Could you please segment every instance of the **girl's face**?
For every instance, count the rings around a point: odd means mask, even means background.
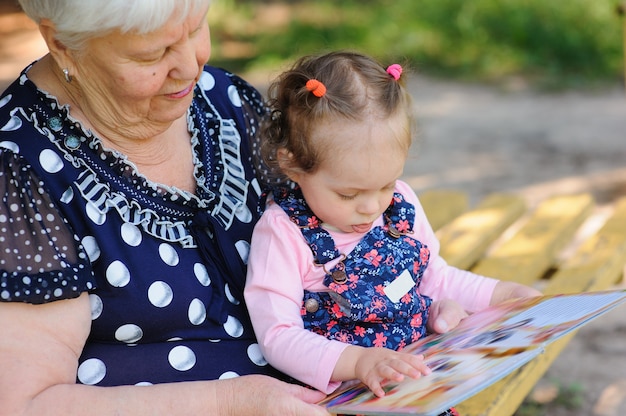
[[[312,173],[290,172],[291,179],[298,183],[308,204],[317,217],[328,226],[347,233],[355,232],[362,233],[369,231],[374,221],[380,217],[390,204],[397,179],[401,176],[407,157],[410,140],[410,133],[406,114],[401,113],[382,120],[372,117],[362,122],[340,120],[321,123],[315,130],[312,139],[318,141],[318,145],[327,147],[321,151],[325,156],[317,170]]]
[[[202,69],[210,55],[210,36],[205,14],[190,15],[183,23],[170,22],[159,30],[144,35],[116,32],[91,40],[75,62],[78,79],[87,105],[102,123],[113,126],[136,127],[141,128],[142,123],[167,124],[183,116],[189,107],[192,99],[193,88],[198,79]]]

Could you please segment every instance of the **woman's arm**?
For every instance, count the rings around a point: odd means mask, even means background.
[[[0,342],[0,415],[113,415],[198,415],[202,414],[223,415],[247,415],[270,414],[293,415],[329,415],[323,408],[311,404],[325,397],[321,393],[286,383],[264,376],[247,376],[221,381],[205,381],[163,384],[151,386],[96,387],[76,384],[77,362],[90,329],[91,317],[88,295],[84,292],[80,297],[41,305],[17,303],[0,303],[0,327],[2,331]]]

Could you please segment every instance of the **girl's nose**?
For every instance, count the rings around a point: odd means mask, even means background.
[[[377,213],[379,209],[379,201],[375,198],[363,198],[360,202],[357,208],[358,213],[365,215],[373,215]]]

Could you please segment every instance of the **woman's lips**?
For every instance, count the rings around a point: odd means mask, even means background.
[[[184,97],[188,95],[193,89],[194,84],[192,83],[186,88],[185,89],[178,92],[177,93],[167,94],[167,97],[174,99],[179,99]]]

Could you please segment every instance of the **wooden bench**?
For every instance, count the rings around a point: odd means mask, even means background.
[[[475,207],[470,207],[468,196],[460,190],[433,190],[419,193],[422,204],[441,242],[441,254],[451,265],[501,279],[512,280],[535,286],[546,294],[569,293],[609,289],[621,280],[626,262],[626,196],[612,204],[608,218],[601,217],[601,226],[590,231],[590,221],[598,222],[597,207],[590,194],[558,195],[549,198],[530,208],[521,195],[494,194],[487,197]],[[575,333],[550,345],[546,352],[520,369],[479,394],[456,406],[463,416],[509,416],[513,414]]]

